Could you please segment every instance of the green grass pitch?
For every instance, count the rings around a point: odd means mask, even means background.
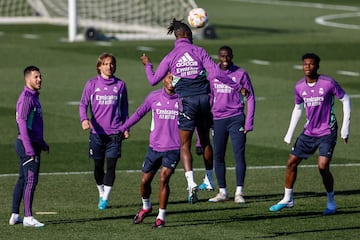
[[[141,166],[148,142],[149,116],[132,128],[130,139],[123,143],[122,157],[117,164],[118,173],[113,192],[110,197],[110,208],[104,211],[97,210],[97,192],[92,174],[93,163],[87,158],[88,133],[81,130],[78,113],[78,105],[84,84],[88,79],[96,74],[95,66],[97,57],[101,52],[110,52],[116,55],[118,61],[117,76],[125,80],[129,92],[130,114],[141,104],[147,93],[155,88],[148,85],[140,59],[143,49],[151,49],[146,52],[156,65],[173,46],[173,41],[111,41],[106,45],[95,42],[68,43],[60,40],[67,37],[67,28],[47,25],[0,25],[1,82],[0,95],[0,151],[1,155],[0,182],[0,239],[340,239],[357,239],[360,233],[360,185],[359,181],[360,131],[359,97],[360,93],[360,30],[319,25],[314,22],[317,17],[349,13],[360,12],[360,2],[353,0],[317,0],[322,4],[314,5],[312,0],[292,1],[211,0],[201,1],[196,3],[207,10],[211,24],[215,26],[218,38],[214,40],[194,41],[215,56],[220,45],[230,45],[234,51],[234,62],[246,69],[251,77],[257,99],[254,132],[249,133],[247,141],[247,173],[245,191],[246,205],[236,205],[232,201],[216,204],[208,203],[207,199],[214,196],[215,192],[199,192],[200,203],[192,205],[186,203],[186,183],[181,163],[171,181],[171,192],[166,227],[159,230],[151,230],[156,213],[146,219],[142,225],[132,225],[132,218],[141,206],[139,191]],[[302,71],[296,68],[301,65],[300,56],[306,52],[317,52],[322,59],[319,72],[334,76],[352,98],[351,134],[349,144],[344,146],[340,138],[335,150],[332,169],[334,177],[338,214],[326,217],[321,215],[326,203],[326,198],[314,156],[302,163],[295,188],[295,207],[278,213],[270,213],[267,208],[279,200],[283,193],[284,168],[290,147],[282,142],[287,129],[293,105],[293,88],[296,81],[302,77]],[[26,65],[38,65],[43,72],[43,87],[41,94],[45,124],[45,136],[51,148],[49,155],[43,153],[40,179],[35,198],[33,209],[37,218],[47,225],[42,229],[28,229],[21,226],[8,226],[8,219],[10,215],[12,190],[16,180],[17,160],[13,147],[16,136],[15,105],[18,96],[24,85],[22,71]],[[359,26],[359,17],[333,18],[333,23]],[[230,169],[227,174],[229,192],[233,193],[235,180],[234,171]],[[155,213],[158,207],[157,192],[157,179],[154,179],[152,199]],[[342,123],[342,104],[336,101],[337,120]],[[227,167],[233,167],[234,163],[230,146],[228,146]],[[193,164],[198,170],[203,168],[202,160],[196,156]],[[196,170],[196,181],[200,183],[205,171]],[[36,34],[36,39],[25,38],[23,34]],[[339,9],[338,5],[353,6],[349,10]],[[301,131],[302,119],[294,136]]]

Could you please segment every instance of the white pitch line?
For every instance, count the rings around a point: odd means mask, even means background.
[[[137,49],[138,50],[140,51],[151,52],[155,51],[155,48],[151,47],[143,46],[138,46]]]
[[[22,34],[23,38],[28,39],[38,39],[39,37],[39,35],[33,34],[23,34],[23,36]]]
[[[324,9],[335,10],[350,11],[357,12],[355,11],[360,11],[360,8],[355,6],[338,5],[328,4],[317,3],[301,2],[286,1],[274,0],[232,0],[230,1],[237,2],[243,2],[250,3],[263,4],[272,5],[289,6],[300,7],[313,8]]]
[[[356,30],[360,30],[360,25],[350,24],[339,23],[328,21],[329,20],[339,19],[346,18],[356,17],[360,17],[360,12],[356,12],[358,13],[351,13],[337,14],[322,16],[316,18],[315,21],[317,24],[325,26],[335,27],[339,28]]]
[[[259,65],[270,65],[270,62],[265,60],[254,59],[249,61],[251,62],[251,63]]]
[[[299,2],[273,0],[230,0],[236,2],[243,2],[261,4],[273,5],[286,6],[300,7],[313,8],[324,9],[335,10],[355,12],[356,13],[349,13],[329,15],[317,17],[314,22],[320,25],[340,28],[358,30],[360,29],[360,25],[351,24],[337,23],[331,22],[327,20],[346,18],[353,17],[360,17],[360,8],[355,6],[337,5],[317,3]]]
[[[40,175],[45,176],[56,176],[77,175],[86,175],[93,174],[93,171],[80,171],[78,172],[62,172],[44,173],[40,173]],[[252,170],[263,169],[284,169],[287,167],[284,165],[276,165],[272,166],[249,166],[246,168]],[[331,167],[360,167],[360,163],[349,163],[347,164],[331,164]],[[141,170],[118,170],[115,172],[120,173],[141,173]],[[13,173],[11,174],[0,174],[0,178],[3,177],[15,177],[19,175],[17,173]],[[319,166],[317,165],[300,165],[297,167],[302,168],[316,168]],[[197,171],[205,171],[204,168],[195,168],[192,170]],[[228,167],[227,170],[235,170],[235,167]]]
[[[341,70],[340,70],[336,72],[338,73],[338,74],[347,76],[351,76],[356,77],[360,76],[360,73],[358,72],[349,71]]]

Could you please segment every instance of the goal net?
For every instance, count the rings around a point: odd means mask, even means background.
[[[173,18],[186,20],[188,11],[197,6],[194,0],[93,0],[0,0],[0,23],[44,23],[69,25],[69,34],[70,36],[70,25],[74,25],[75,32],[83,34],[75,34],[75,39],[69,36],[69,40],[79,40],[86,38],[96,37],[101,33],[102,36],[118,39],[166,39],[172,37],[167,35],[166,28]],[[196,30],[194,35],[199,34]]]

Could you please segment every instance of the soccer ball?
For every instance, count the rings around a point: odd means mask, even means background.
[[[206,11],[202,8],[195,8],[191,10],[190,11],[188,14],[188,22],[191,27],[197,28],[201,28],[205,26],[208,21],[208,16]]]

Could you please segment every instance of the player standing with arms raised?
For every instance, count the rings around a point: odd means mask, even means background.
[[[192,32],[188,25],[180,21],[174,19],[168,29],[168,34],[174,33],[176,39],[174,49],[163,58],[155,72],[149,58],[145,54],[141,58],[149,83],[154,85],[161,81],[169,71],[173,76],[173,83],[176,92],[180,97],[179,120],[178,126],[181,146],[180,151],[180,156],[187,180],[189,193],[188,200],[191,204],[197,201],[197,191],[198,187],[194,180],[193,169],[192,164],[193,158],[190,150],[191,146],[191,139],[196,126],[203,151],[203,153],[206,170],[205,182],[206,181],[213,185],[213,178],[212,174],[213,168],[213,151],[210,143],[209,132],[212,122],[209,95],[210,91],[209,82],[206,75],[206,70],[208,73],[208,79],[216,78],[228,85],[234,87],[235,91],[238,90],[238,86],[222,72],[206,51],[202,48],[193,44]]]
[[[253,126],[255,110],[255,98],[253,88],[248,73],[243,69],[237,66],[232,62],[233,56],[233,52],[231,48],[227,46],[222,46],[218,52],[219,66],[230,78],[240,86],[241,90],[241,94],[230,87],[222,83],[216,79],[211,79],[211,87],[213,99],[212,107],[213,119],[213,128],[214,134],[213,136],[215,171],[219,187],[219,193],[213,198],[209,199],[209,202],[220,202],[228,200],[228,195],[226,181],[226,176],[225,155],[227,142],[230,135],[235,160],[236,178],[236,188],[234,200],[235,203],[245,203],[243,195],[246,168],[245,153],[246,137],[247,133],[253,130]],[[246,115],[244,112],[245,106],[245,102],[244,98],[246,98]]]
[[[41,151],[45,151],[49,152],[49,147],[44,139],[43,130],[43,118],[42,109],[39,98],[39,90],[41,89],[42,79],[40,69],[34,66],[29,66],[24,69],[25,86],[17,101],[16,108],[16,119],[18,130],[18,137],[15,146],[16,152],[19,157],[19,176],[13,192],[12,209],[12,213],[9,222],[10,225],[18,224],[22,222],[24,227],[42,227],[45,225],[33,217],[32,208],[34,194],[38,181],[40,166],[40,157]],[[19,215],[20,204],[22,199],[24,203],[24,219],[22,221]]]
[[[159,178],[159,211],[152,228],[162,228],[165,224],[166,208],[170,192],[170,188],[169,183],[171,175],[173,174],[180,159],[180,141],[177,132],[178,112],[179,102],[178,95],[174,92],[174,88],[171,83],[172,77],[170,74],[163,80],[164,86],[162,89],[155,90],[148,95],[143,103],[130,117],[121,128],[122,131],[134,125],[151,110],[152,117],[149,140],[149,146],[143,163],[142,172],[142,178],[140,188],[143,206],[134,218],[134,223],[138,224],[142,222],[146,216],[152,212],[152,205],[150,200],[151,190],[151,185],[153,178],[160,167],[161,167]]]
[[[348,141],[350,129],[350,122],[351,102],[350,98],[336,81],[330,77],[322,74],[318,74],[320,60],[319,56],[313,53],[307,53],[302,56],[304,77],[297,82],[294,89],[295,99],[295,106],[293,110],[289,127],[286,135],[284,141],[289,144],[297,124],[301,116],[302,108],[305,108],[307,122],[306,123],[303,131],[297,139],[293,147],[287,162],[285,177],[285,191],[283,199],[275,205],[271,206],[269,210],[274,212],[279,211],[284,208],[289,208],[294,206],[293,189],[297,174],[297,167],[303,159],[307,159],[319,148],[318,164],[318,168],[327,193],[327,205],[323,215],[328,215],[336,213],[337,208],[334,198],[334,180],[330,170],[330,164],[336,143],[338,125],[334,113],[334,97],[338,98],[343,104],[343,121],[341,131],[341,137],[346,145]]]
[[[97,66],[98,75],[87,82],[83,91],[79,109],[80,115],[80,119],[83,130],[91,129],[89,141],[89,155],[94,161],[94,175],[99,193],[99,199],[98,208],[102,210],[106,209],[108,205],[108,198],[115,180],[115,173],[117,160],[121,155],[121,151],[122,135],[120,131],[120,127],[128,117],[128,100],[125,82],[115,76],[116,66],[116,59],[112,54],[104,53],[98,57],[96,68]],[[91,116],[90,121],[87,113],[89,107]],[[123,137],[128,138],[128,132],[126,130]],[[105,161],[106,159],[106,172],[104,172]]]

